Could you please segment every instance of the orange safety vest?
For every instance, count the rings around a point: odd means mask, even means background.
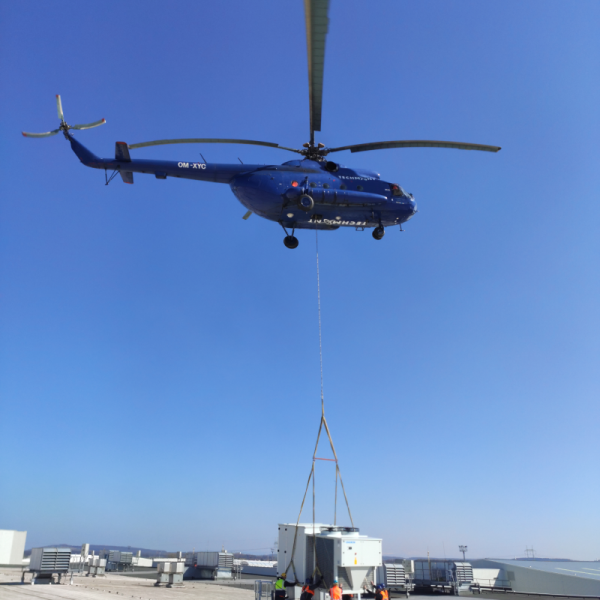
[[[330,590],[330,596],[331,600],[341,600],[342,598],[342,590],[336,583]]]
[[[384,590],[380,590],[380,592],[382,596],[382,600],[389,600],[389,595],[387,590],[383,589]]]
[[[311,590],[308,584],[302,587],[302,593],[306,592],[313,596],[314,596],[314,590]]]

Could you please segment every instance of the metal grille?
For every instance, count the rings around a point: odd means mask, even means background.
[[[255,600],[271,600],[274,589],[273,581],[255,580],[254,584]]]
[[[328,589],[333,584],[334,574],[334,539],[329,538],[316,537],[316,562],[323,576],[324,582]],[[341,580],[340,574],[338,571],[338,578],[340,578],[340,585],[344,586]]]
[[[435,583],[444,583],[451,582],[452,578],[452,573],[454,565],[451,561],[440,561],[414,560],[414,576],[415,582],[419,582],[428,584]]]
[[[345,590],[352,589],[351,578],[345,567],[338,567],[338,575],[339,585]]]
[[[67,572],[69,568],[71,552],[70,549],[44,549],[42,553],[41,562],[41,571],[52,572]]]
[[[469,583],[473,581],[473,571],[472,566],[468,563],[456,563],[456,579],[457,583]]]
[[[386,586],[399,586],[405,584],[405,570],[403,564],[384,564],[385,572]]]
[[[224,569],[233,569],[233,554],[227,553],[219,553],[218,563],[218,567]]]
[[[313,552],[314,536],[310,535],[306,535],[306,543],[305,566],[305,578],[311,576],[313,572],[314,566],[314,554]]]

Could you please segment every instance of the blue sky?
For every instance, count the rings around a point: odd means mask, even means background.
[[[28,546],[62,542],[131,545],[170,549],[228,549],[260,552],[273,545],[278,522],[295,521],[308,474],[320,411],[314,232],[300,232],[298,250],[285,249],[279,226],[254,216],[243,222],[244,209],[225,185],[137,176],[133,187],[116,180],[106,188],[103,173],[82,167],[63,138],[24,139],[19,131],[46,131],[57,126],[54,96],[60,92],[67,121],[74,123],[106,118],[108,125],[76,135],[91,151],[109,158],[117,140],[132,143],[168,137],[234,137],[265,140],[296,147],[308,140],[308,101],[304,20],[301,1],[131,3],[19,2],[0,5],[1,147],[0,222],[0,528],[28,530]],[[514,557],[533,544],[538,555],[599,559],[600,281],[600,147],[600,5],[596,2],[332,1],[325,71],[322,142],[331,146],[392,139],[440,139],[500,145],[498,155],[428,148],[338,155],[343,164],[375,170],[414,194],[420,211],[402,233],[390,229],[381,243],[352,230],[322,233],[320,243],[326,409],[355,521],[363,533],[383,537],[385,554],[457,556],[457,544],[468,544],[472,556]],[[280,163],[294,156],[277,150],[237,146],[180,146],[135,150],[135,157],[194,161],[202,151],[208,162]],[[329,462],[317,470],[317,520],[332,520],[334,477]]]

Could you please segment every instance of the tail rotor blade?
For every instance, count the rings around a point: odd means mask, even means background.
[[[60,132],[60,128],[52,131],[44,133],[36,133],[22,132],[22,135],[26,137],[38,138],[47,137],[55,135]]]
[[[102,125],[106,123],[106,119],[102,119],[93,123],[77,125],[70,126],[71,129],[82,130],[93,128]]]
[[[61,121],[64,121],[64,116],[63,112],[61,99],[60,95],[56,95],[57,108],[58,116]]]

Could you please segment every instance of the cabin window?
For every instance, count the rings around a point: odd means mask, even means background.
[[[363,186],[359,185],[358,185],[356,189],[359,191],[363,191],[364,190]]]
[[[323,188],[329,189],[328,188],[330,187],[329,184],[325,183],[323,184]]]
[[[341,184],[340,185],[340,189],[342,190],[346,190],[347,188],[347,186],[343,183]]]
[[[309,185],[312,188],[314,188],[318,185],[314,182],[310,182]]]
[[[391,184],[391,189],[393,197],[394,196],[407,196],[406,192],[397,184]]]

